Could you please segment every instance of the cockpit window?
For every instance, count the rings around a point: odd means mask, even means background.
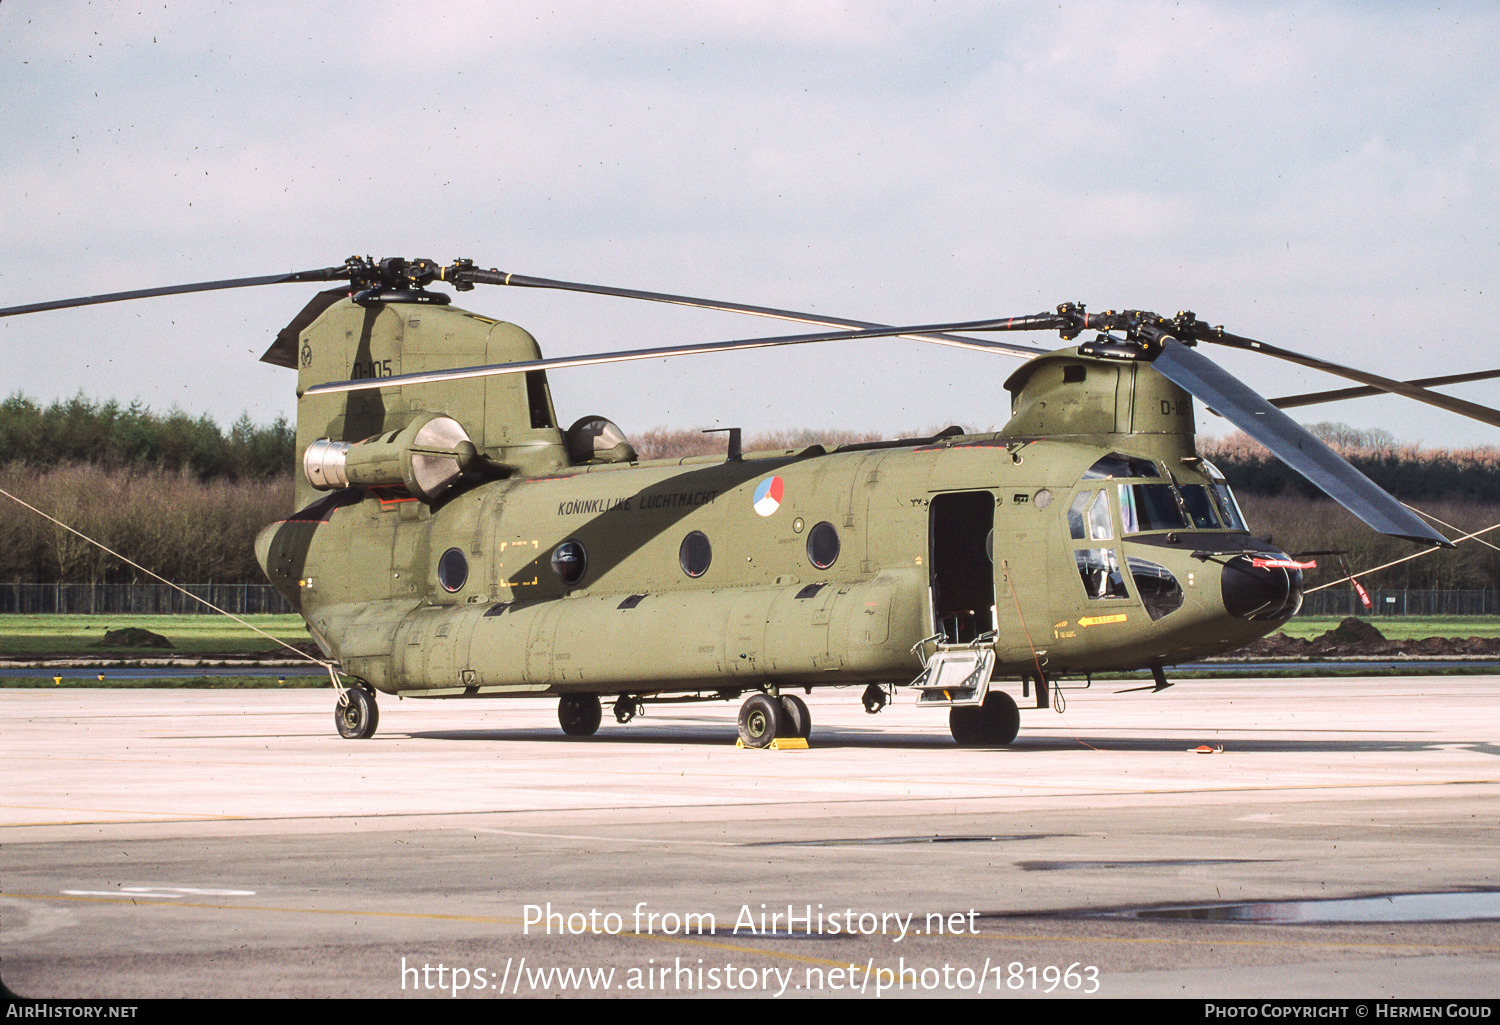
[[[1069,508],[1068,518],[1071,538],[1081,540],[1109,540],[1113,536],[1107,492],[1102,490],[1097,492],[1091,491],[1079,492]]]
[[[1163,566],[1135,557],[1127,557],[1127,564],[1141,600],[1152,620],[1158,620],[1180,608],[1184,601],[1184,593],[1174,576]]]
[[[1184,509],[1195,528],[1213,530],[1221,528],[1220,520],[1213,500],[1209,494],[1207,486],[1202,485],[1183,485],[1180,489]]]
[[[1228,530],[1243,531],[1247,530],[1243,516],[1223,474],[1214,464],[1204,458],[1200,465],[1212,482],[1211,488],[1223,520]]]
[[[1127,534],[1157,530],[1184,529],[1186,525],[1170,484],[1120,484],[1119,491],[1123,533]]]
[[[1148,460],[1112,453],[1095,462],[1083,475],[1083,480],[1125,478],[1154,478],[1162,476],[1155,464]]]
[[[1113,549],[1083,549],[1074,551],[1075,559],[1086,594],[1092,599],[1123,599],[1129,597],[1117,557]]]
[[[1213,486],[1214,493],[1218,499],[1219,506],[1228,529],[1236,531],[1247,531],[1247,526],[1235,499],[1228,485],[1223,483],[1218,483]]]
[[[1108,540],[1115,535],[1110,522],[1110,496],[1108,491],[1080,491],[1068,510],[1068,531],[1075,540]]]
[[[1106,491],[1101,490],[1090,505],[1087,514],[1089,536],[1090,540],[1109,540],[1112,536],[1110,513],[1108,500]]]
[[[1068,509],[1068,520],[1071,539],[1087,539],[1085,520],[1085,511],[1089,501],[1096,492],[1090,491],[1081,491],[1075,498]]]

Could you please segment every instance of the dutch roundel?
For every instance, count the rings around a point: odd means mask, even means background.
[[[756,513],[763,517],[769,516],[776,512],[782,501],[784,490],[784,482],[780,476],[771,476],[760,483],[755,491],[753,501],[753,507]]]

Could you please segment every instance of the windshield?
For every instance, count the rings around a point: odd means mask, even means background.
[[[1222,525],[1216,506],[1205,485],[1183,485],[1180,489],[1184,510],[1196,529],[1219,529]]]
[[[1078,541],[1107,541],[1113,537],[1156,531],[1194,530],[1246,532],[1245,519],[1222,473],[1206,459],[1197,463],[1208,478],[1208,483],[1180,483],[1169,473],[1166,480],[1142,481],[1140,477],[1158,477],[1158,465],[1149,460],[1113,453],[1096,461],[1083,475],[1082,482],[1134,477],[1138,480],[1078,490],[1065,513],[1070,537]],[[1118,536],[1111,524],[1110,490],[1117,492],[1119,507]]]
[[[1186,525],[1172,485],[1164,484],[1118,484],[1121,511],[1122,529],[1125,534],[1156,530],[1184,529]]]

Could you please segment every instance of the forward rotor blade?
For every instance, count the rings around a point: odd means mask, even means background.
[[[0,317],[6,317],[53,310],[168,295],[286,283],[320,282],[347,278],[350,274],[346,265],[331,268],[257,277],[219,280],[105,294],[39,303],[0,309]]]
[[[1268,355],[1352,380],[1380,391],[1399,395],[1477,420],[1492,426],[1500,427],[1500,411],[1440,393],[1428,391],[1415,383],[1392,380],[1352,368],[1280,348],[1252,339],[1229,334],[1202,326],[1201,330],[1194,332],[1196,338]]]
[[[1283,409],[1386,394],[1386,390],[1370,386],[1298,394],[1268,400],[1275,408]],[[1486,371],[1411,380],[1402,383],[1422,388],[1500,378],[1500,370]]]
[[[468,379],[530,371],[603,364],[629,361],[822,342],[884,337],[915,337],[951,331],[1009,330],[1009,325],[1026,318],[1002,319],[901,327],[882,327],[671,346],[542,359],[320,384],[307,388],[303,394],[326,394]],[[1005,349],[1000,344],[966,339],[967,346],[977,349]]]
[[[1382,533],[1444,547],[1454,546],[1328,447],[1241,382],[1202,355],[1174,340],[1168,340],[1151,366],[1229,420],[1367,524]]]
[[[853,329],[880,329],[886,325],[822,315],[687,296],[534,277],[495,270],[472,269],[460,272],[461,281],[519,287],[563,290],[665,303],[724,312],[731,312],[808,324],[820,327],[843,327]],[[1003,352],[1029,357],[1041,354],[1044,350],[1033,347],[963,338],[940,333],[924,333],[918,340],[964,348]],[[1048,329],[1061,323],[1048,323]]]

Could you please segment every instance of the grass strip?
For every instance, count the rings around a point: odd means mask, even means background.
[[[59,654],[85,657],[116,654],[139,657],[165,653],[254,653],[281,650],[274,642],[221,615],[104,615],[0,614],[0,654],[13,655]],[[309,638],[303,619],[295,615],[263,615],[241,617],[285,643],[307,642]],[[105,646],[100,643],[108,632],[129,628],[143,629],[167,638],[170,648]]]

